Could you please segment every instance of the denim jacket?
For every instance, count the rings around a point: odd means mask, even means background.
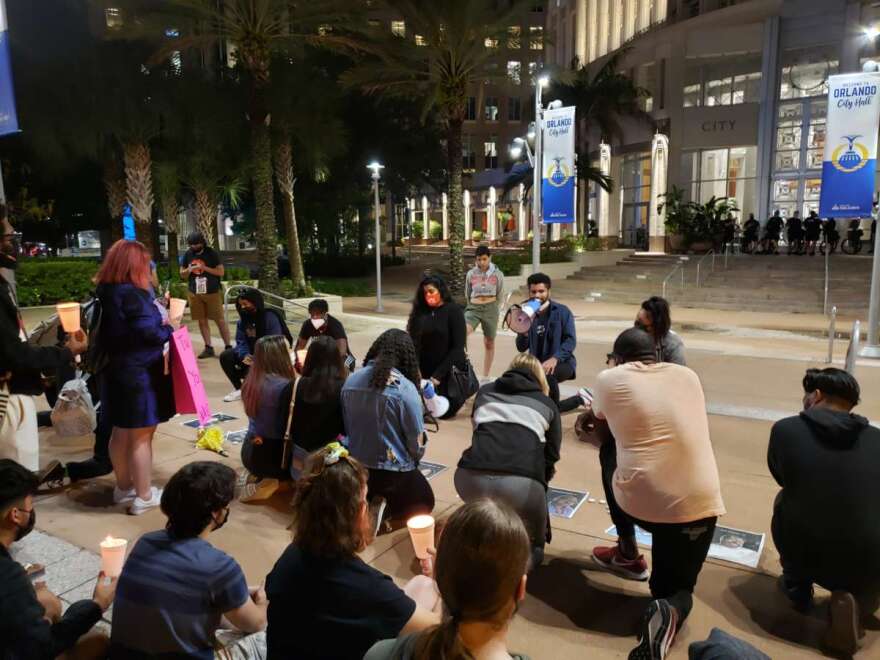
[[[348,434],[348,444],[351,454],[368,468],[402,472],[417,469],[418,463],[424,453],[423,434],[423,406],[419,391],[415,385],[396,370],[392,370],[388,383],[383,390],[376,390],[370,383],[373,373],[373,364],[369,363],[366,367],[354,373],[346,380],[341,393],[343,417]]]

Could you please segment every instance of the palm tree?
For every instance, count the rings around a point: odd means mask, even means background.
[[[403,20],[408,35],[402,37],[386,33],[382,28],[363,31],[351,38],[350,45],[370,54],[343,77],[344,82],[372,94],[421,100],[423,120],[433,113],[442,125],[445,133],[449,202],[449,284],[455,293],[462,294],[464,283],[463,241],[464,227],[462,191],[462,132],[470,90],[476,86],[506,83],[506,72],[498,66],[495,45],[507,39],[509,26],[523,24],[523,19],[534,4],[534,0],[513,0],[507,9],[500,10],[497,0],[433,0],[429,3],[410,0],[377,0],[371,4],[376,8]]]
[[[231,46],[230,59],[236,63],[246,84],[248,104],[246,116],[250,126],[250,145],[253,189],[256,205],[256,238],[259,261],[261,287],[270,291],[278,291],[278,278],[276,256],[277,234],[273,196],[271,139],[270,132],[271,117],[266,97],[271,78],[272,51],[289,49],[319,39],[319,26],[331,26],[344,17],[340,0],[315,0],[299,3],[281,0],[166,0],[162,3],[139,3],[143,25],[147,26],[149,17],[159,18],[161,29],[169,25],[193,26],[190,32],[180,29],[180,37],[167,42],[156,53],[156,60],[162,60],[175,51]]]
[[[327,175],[329,163],[344,152],[347,140],[347,131],[338,114],[342,100],[338,86],[329,72],[320,66],[314,52],[308,49],[302,60],[292,61],[288,58],[277,58],[273,63],[273,82],[270,94],[270,107],[272,112],[274,131],[274,165],[275,179],[281,198],[291,277],[295,295],[306,295],[307,290],[296,216],[294,189],[297,171],[315,181],[322,181]],[[326,53],[321,52],[320,57],[326,59]]]
[[[181,189],[179,166],[175,161],[169,159],[154,164],[153,179],[164,219],[167,238],[167,253],[172,279],[177,279],[178,249],[179,217],[180,202],[179,197]]]
[[[591,166],[589,159],[590,146],[589,141],[591,133],[598,133],[601,138],[610,142],[623,136],[621,121],[625,118],[632,118],[647,123],[653,122],[653,118],[643,108],[643,102],[649,92],[634,83],[632,78],[618,70],[629,49],[622,49],[609,58],[594,74],[587,65],[580,67],[570,74],[560,77],[553,90],[565,104],[575,106],[578,128],[578,175],[580,179],[595,180],[596,169]]]

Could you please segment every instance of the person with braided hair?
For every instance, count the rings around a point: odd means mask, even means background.
[[[420,373],[414,345],[408,334],[401,329],[388,329],[377,338],[366,355],[363,368],[347,378],[341,394],[343,417],[350,451],[369,471],[368,489],[371,502],[377,505],[388,521],[403,522],[413,515],[432,512],[435,501],[433,491],[418,467],[425,450],[424,407],[419,389]]]
[[[495,500],[485,498],[472,501],[459,508],[448,520],[440,537],[436,558],[435,576],[439,592],[447,615],[439,625],[422,632],[380,642],[373,646],[363,660],[428,660],[470,658],[490,660],[528,660],[527,656],[510,653],[507,648],[509,626],[519,604],[525,597],[530,547],[528,534],[519,515],[506,505]]]
[[[379,640],[417,632],[439,623],[439,598],[432,579],[424,575],[416,576],[401,590],[390,577],[367,564],[358,555],[373,541],[373,522],[366,499],[368,472],[340,443],[332,443],[309,456],[293,497],[293,539],[266,578],[266,592],[269,597],[267,639],[268,659],[361,660],[368,649]]]

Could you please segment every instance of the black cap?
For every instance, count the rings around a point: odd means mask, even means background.
[[[191,246],[198,244],[207,244],[204,236],[200,231],[195,231],[190,233],[187,237],[187,244]]]

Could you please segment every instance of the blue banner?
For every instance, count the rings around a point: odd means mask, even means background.
[[[574,146],[575,107],[565,107],[545,111],[543,123],[543,150],[541,204],[543,223],[576,223],[575,151]]]
[[[866,218],[871,216],[875,183],[878,123],[880,119],[880,74],[874,71],[830,76],[829,81],[827,123],[823,161],[819,216],[829,218]]]
[[[4,0],[0,0],[0,136],[18,132],[19,128],[16,110],[7,25],[6,20],[6,9]]]

